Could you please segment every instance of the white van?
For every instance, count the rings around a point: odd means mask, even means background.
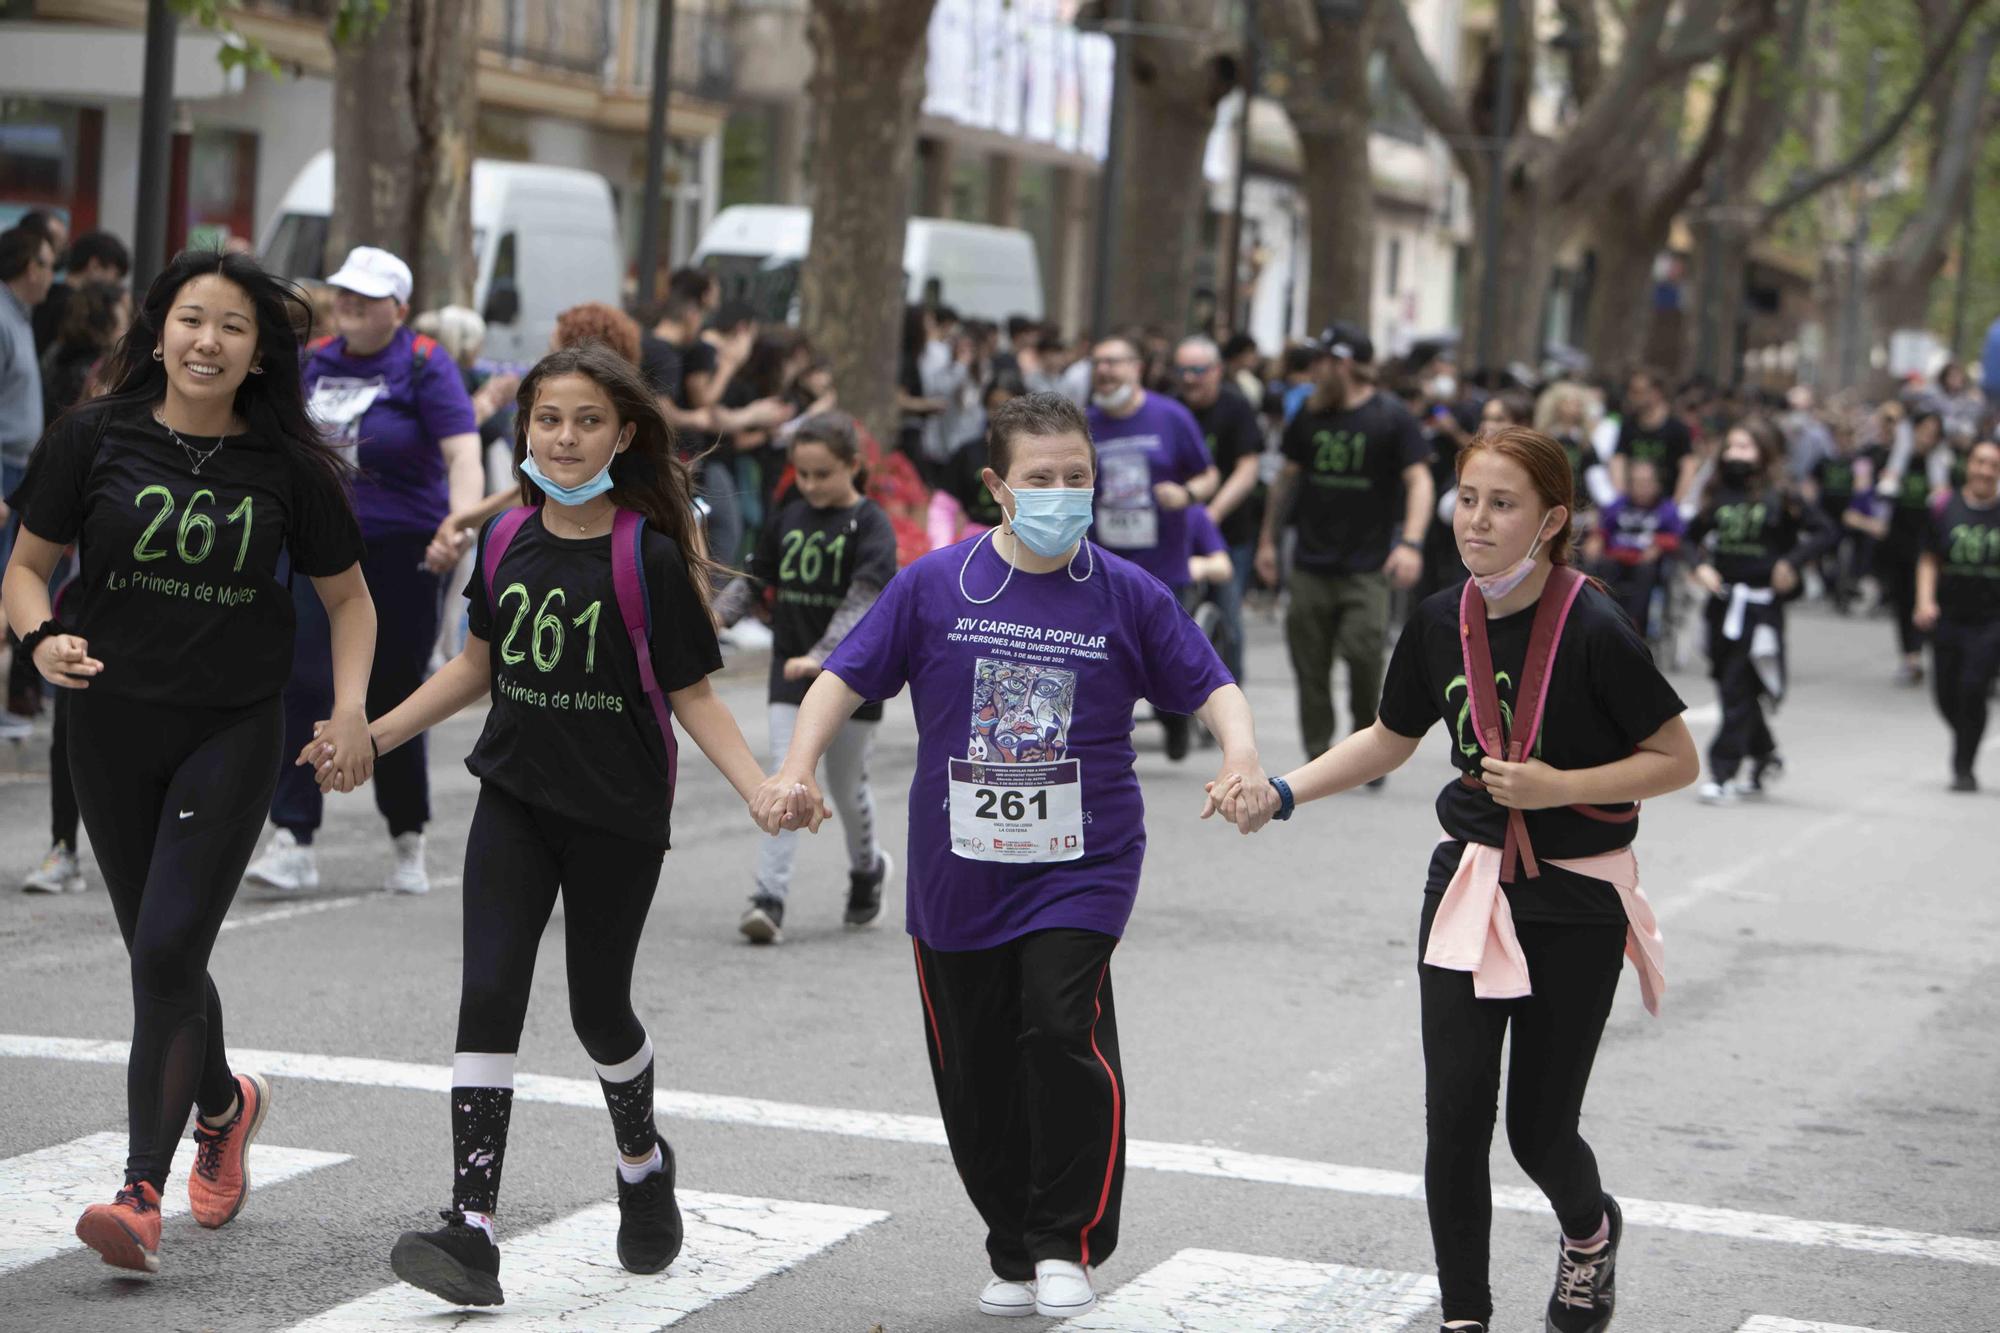
[[[623,260],[611,187],[602,176],[582,170],[538,164],[479,159],[472,169],[472,218],[475,265],[474,305],[488,321],[484,356],[499,362],[531,363],[546,352],[558,312],[586,300],[621,305]],[[260,255],[272,271],[297,279],[323,280],[342,258],[325,252],[333,189],[332,150],[321,150],[297,175],[261,239]]]
[[[1042,284],[1034,238],[1027,231],[952,220],[909,218],[904,249],[905,304],[931,300],[951,307],[963,317],[1002,322],[1014,314],[1040,320],[1044,309]],[[796,319],[799,270],[809,247],[812,222],[810,209],[796,206],[746,205],[723,209],[707,227],[691,261],[715,273],[722,283],[724,300],[748,301],[765,320]]]

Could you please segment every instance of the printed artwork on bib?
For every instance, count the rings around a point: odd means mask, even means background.
[[[1067,735],[1075,704],[1076,676],[1072,670],[981,657],[976,659],[971,729],[966,758],[976,762],[1012,764],[1063,760],[1067,750]]]
[[[308,404],[308,411],[330,440],[352,463],[356,459],[359,443],[360,420],[386,389],[386,380],[380,375],[366,378],[329,376],[320,378],[314,385]]]
[[[1066,757],[1076,698],[1076,672],[1058,667],[981,657],[975,659],[970,731],[965,760],[949,760],[951,844],[955,854],[970,859],[1028,864],[1075,860],[1084,854],[1080,762]]]
[[[1101,482],[1096,521],[1099,538],[1106,546],[1120,550],[1148,548],[1158,544],[1159,517],[1154,501],[1148,452],[1158,444],[1154,436],[1135,436],[1113,442],[1100,451]]]

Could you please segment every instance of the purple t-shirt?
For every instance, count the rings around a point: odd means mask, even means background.
[[[1091,573],[1079,583],[1067,571],[1032,575],[1010,568],[984,536],[928,554],[899,572],[855,631],[831,654],[824,667],[866,699],[888,699],[909,685],[920,739],[908,810],[907,928],[934,949],[988,949],[1035,930],[1064,927],[1121,935],[1136,896],[1145,844],[1143,801],[1130,739],[1135,702],[1145,698],[1165,712],[1192,713],[1231,678],[1204,636],[1162,583],[1093,544],[1075,565]]]
[[[1204,504],[1197,503],[1189,506],[1187,511],[1188,537],[1191,558],[1211,555],[1226,551],[1228,547],[1218,527]]]
[[[1212,466],[1203,433],[1190,412],[1178,400],[1150,392],[1138,410],[1126,418],[1116,418],[1092,406],[1086,418],[1098,455],[1093,539],[1152,574],[1173,589],[1189,583],[1186,511],[1161,508],[1154,497],[1153,485],[1165,481],[1184,484]]]
[[[364,537],[432,534],[449,512],[448,472],[438,443],[449,436],[477,432],[478,426],[468,392],[450,355],[435,345],[421,365],[414,352],[414,333],[404,326],[381,352],[363,358],[346,354],[344,339],[336,338],[309,353],[302,375],[312,416],[358,466],[352,494]]]

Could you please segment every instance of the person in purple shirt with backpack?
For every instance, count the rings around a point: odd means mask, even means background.
[[[707,594],[715,567],[699,550],[692,478],[652,391],[632,365],[594,341],[545,356],[521,384],[515,453],[524,503],[488,524],[467,594],[469,631],[463,650],[398,706],[371,721],[369,739],[384,761],[453,714],[490,695],[492,705],[466,766],[481,782],[464,858],[463,970],[451,1093],[452,1201],[440,1229],[403,1232],[390,1253],[398,1277],[455,1305],[502,1304],[495,1219],[513,1097],[514,1068],[541,936],[561,894],[572,1023],[598,1074],[612,1122],[620,1219],[615,1249],[623,1268],[653,1274],[671,1265],[682,1244],[673,1152],[654,1126],[654,1046],[630,999],[636,955],[668,846],[678,770],[674,718],[747,801],[764,774],[708,676],[722,666]],[[298,759],[307,768],[339,760],[312,741]]]
[[[405,327],[413,281],[407,265],[387,251],[365,246],[354,249],[328,283],[336,290],[335,335],[310,344],[302,373],[309,407],[324,432],[358,469],[352,493],[367,552],[362,564],[380,622],[370,682],[369,711],[384,711],[423,681],[440,628],[445,576],[463,553],[463,540],[438,535],[449,514],[470,507],[484,495],[484,469],[475,412],[454,359],[433,340]],[[376,801],[395,849],[385,888],[402,894],[427,892],[423,831],[430,818],[426,747],[420,741],[376,771]],[[307,776],[288,770],[280,779],[270,818],[278,830],[244,878],[254,884],[281,891],[308,890],[319,884],[313,841],[323,813],[319,791]],[[293,581],[298,630],[294,671],[284,693],[288,752],[304,746],[312,721],[325,715],[330,697],[327,619],[307,581]]]
[[[1109,1257],[1118,1239],[1126,1104],[1108,965],[1135,902],[1146,845],[1145,814],[1129,732],[1136,701],[1201,718],[1224,750],[1219,781],[1267,793],[1248,705],[1205,637],[1161,580],[1087,539],[1098,460],[1082,413],[1064,395],[1036,393],[1002,404],[989,420],[985,482],[1004,513],[1001,527],[923,557],[897,574],[864,619],[830,655],[802,706],[782,768],[753,798],[752,812],[767,831],[817,826],[826,815],[812,774],[848,716],[866,700],[888,699],[909,686],[920,741],[909,801],[907,919],[934,1082],[955,1164],[986,1229],[992,1276],[977,1301],[986,1314],[1072,1316],[1095,1306],[1090,1268]]]

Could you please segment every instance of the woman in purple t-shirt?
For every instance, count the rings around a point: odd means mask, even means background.
[[[425,679],[441,620],[445,575],[456,566],[464,543],[438,534],[448,514],[468,508],[482,498],[485,480],[477,418],[456,363],[442,347],[406,328],[412,280],[404,261],[379,248],[357,247],[333,276],[336,336],[312,344],[302,373],[309,407],[325,435],[358,467],[352,494],[367,550],[362,567],[377,609],[379,628],[370,682],[369,714],[378,716],[406,698]],[[376,767],[375,798],[393,843],[394,860],[384,888],[401,893],[427,892],[423,831],[430,818],[426,748],[421,739]],[[318,873],[312,843],[323,813],[320,792],[307,769],[285,768],[270,813],[277,832],[244,878],[269,890],[298,891],[317,887]],[[326,716],[330,687],[326,617],[306,580],[293,581],[298,630],[293,673],[285,691],[286,745],[294,754],[309,741],[313,721]]]
[[[752,812],[767,831],[818,825],[824,814],[813,772],[845,720],[864,700],[889,699],[909,685],[920,742],[909,802],[907,913],[936,1089],[955,1163],[987,1230],[993,1277],[978,1302],[987,1314],[1068,1316],[1095,1305],[1088,1267],[1109,1256],[1116,1242],[1124,1160],[1124,1094],[1108,965],[1136,897],[1145,845],[1144,809],[1129,735],[1135,702],[1199,716],[1223,745],[1222,781],[1264,787],[1248,704],[1203,635],[1160,579],[1087,541],[1097,460],[1082,413],[1062,395],[1032,393],[1001,406],[990,420],[984,481],[1004,514],[1001,528],[923,557],[896,576],[864,619],[830,656],[802,705],[782,770],[759,791]]]

